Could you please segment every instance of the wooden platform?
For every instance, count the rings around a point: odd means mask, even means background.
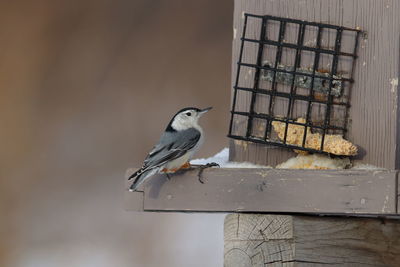
[[[385,170],[327,170],[323,171],[309,170],[255,169],[237,169],[214,168],[205,170],[203,174],[204,184],[198,182],[197,171],[190,171],[173,175],[169,181],[164,175],[157,175],[153,177],[142,187],[140,192],[128,192],[128,182],[125,189],[125,206],[127,210],[136,211],[203,212],[237,212],[282,213],[333,214],[355,216],[365,215],[386,217],[399,214],[398,201],[398,190],[397,171]],[[127,171],[127,174],[133,173],[133,169]]]

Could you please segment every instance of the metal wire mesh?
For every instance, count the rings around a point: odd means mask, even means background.
[[[245,14],[238,61],[228,137],[236,139],[279,146],[312,152],[324,153],[324,141],[327,134],[334,134],[345,135],[347,128],[347,118],[354,66],[357,55],[358,40],[361,30],[326,24],[269,16],[262,16],[250,14]],[[302,142],[287,142],[288,136],[288,127],[301,126],[302,132]],[[311,133],[319,133],[321,137],[319,147],[311,147],[306,144],[307,136]],[[278,135],[273,129],[274,122],[284,123],[285,128],[283,137]]]

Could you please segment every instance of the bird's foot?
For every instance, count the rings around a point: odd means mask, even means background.
[[[167,173],[165,173],[166,176],[168,181],[170,181],[171,178],[169,174]]]
[[[205,182],[202,176],[204,170],[208,168],[215,167],[220,167],[220,165],[214,162],[211,162],[203,165],[191,164],[188,162],[185,163],[185,164],[180,167],[176,169],[165,169],[165,168],[161,171],[165,174],[166,174],[168,180],[170,180],[169,172],[170,173],[174,173],[178,171],[178,170],[187,171],[194,170],[198,170],[198,176],[197,174],[200,183],[204,183]]]
[[[190,163],[191,162],[186,162],[186,163],[182,165],[179,169],[191,169],[192,167]]]
[[[202,175],[204,170],[208,168],[215,167],[220,167],[220,165],[214,162],[210,162],[212,163],[208,163],[204,165],[198,165],[197,168],[199,169],[198,176],[197,174],[199,182],[203,184],[205,183],[205,180],[204,180]]]

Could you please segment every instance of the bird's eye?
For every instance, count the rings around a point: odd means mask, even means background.
[[[192,115],[191,112],[187,112],[186,114],[187,116],[191,116]]]

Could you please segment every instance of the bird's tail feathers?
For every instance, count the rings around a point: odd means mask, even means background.
[[[143,183],[149,176],[151,176],[157,172],[157,169],[151,168],[153,169],[141,168],[130,176],[128,179],[129,180],[133,178],[134,178],[134,180],[130,187],[129,191],[136,191],[139,185]]]
[[[145,168],[143,167],[137,170],[137,171],[130,175],[131,176],[127,179],[130,180],[131,180],[131,179],[141,175],[145,170]]]

